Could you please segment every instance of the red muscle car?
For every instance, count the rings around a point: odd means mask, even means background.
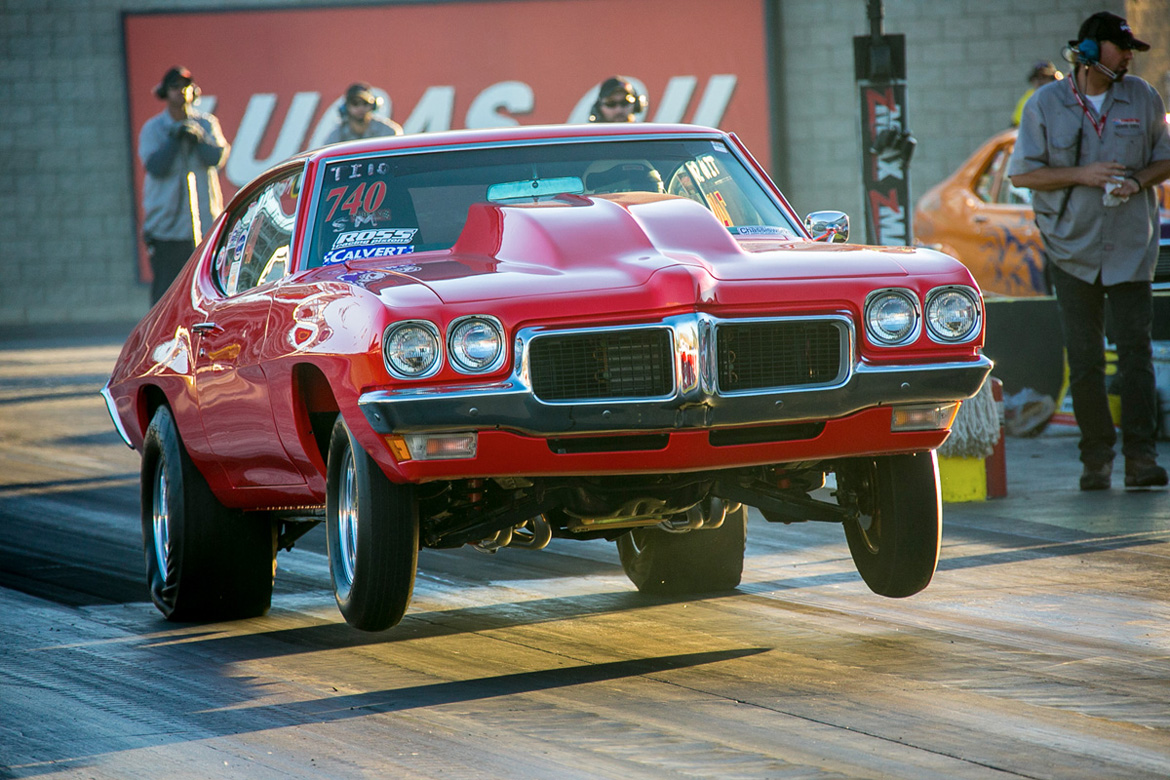
[[[838,212],[816,212],[802,222],[736,136],[701,127],[640,124],[510,128],[401,136],[330,146],[280,163],[238,192],[171,288],[130,335],[103,394],[119,432],[142,456],[142,522],[148,582],[156,605],[171,620],[214,620],[263,614],[270,605],[277,551],[324,521],[336,600],[347,622],[362,630],[382,630],[399,622],[410,601],[420,547],[543,548],[552,538],[613,540],[630,580],[644,592],[679,593],[732,590],[742,579],[747,505],[772,522],[839,522],[862,578],[875,593],[908,597],[928,585],[937,564],[942,520],[935,449],[946,437],[960,401],[977,393],[992,364],[982,355],[983,307],[979,288],[959,261],[930,250],[846,245],[848,219]],[[837,484],[831,499],[818,492],[831,472]]]

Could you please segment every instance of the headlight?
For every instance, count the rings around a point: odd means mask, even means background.
[[[501,365],[504,359],[504,345],[503,330],[498,321],[491,317],[478,315],[459,319],[452,323],[448,337],[448,350],[452,364],[457,370],[466,373],[481,373],[493,370]]]
[[[424,320],[411,320],[393,324],[387,328],[383,337],[383,357],[387,370],[394,376],[410,379],[429,376],[437,372],[441,364],[441,343],[436,326]]]
[[[873,292],[868,296],[865,307],[866,332],[873,341],[880,345],[887,346],[906,344],[918,335],[920,325],[919,313],[915,296],[910,290],[896,289],[887,289]]]
[[[980,308],[977,297],[971,289],[960,287],[948,287],[935,289],[928,294],[925,315],[928,331],[933,339],[944,342],[951,343],[966,341],[979,331],[981,320]]]

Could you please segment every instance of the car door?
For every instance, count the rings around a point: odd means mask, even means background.
[[[209,445],[235,487],[259,487],[303,484],[304,478],[286,454],[277,431],[262,364],[274,283],[285,274],[296,211],[288,192],[296,190],[302,170],[298,168],[271,179],[237,206],[226,222],[214,252],[211,270],[218,296],[209,303],[204,321],[192,325],[196,340],[195,377],[196,393]]]
[[[980,243],[979,253],[971,255],[982,257],[988,266],[975,273],[977,278],[991,280],[988,289],[1008,295],[1028,296],[1041,295],[1047,292],[1044,270],[1044,258],[1041,240],[1034,222],[1029,190],[1014,187],[1006,173],[1014,144],[1010,140],[994,151],[987,168],[976,184],[976,194],[979,200],[973,215],[974,226]]]

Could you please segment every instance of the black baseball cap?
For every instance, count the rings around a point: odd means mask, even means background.
[[[169,88],[176,85],[185,86],[193,82],[191,72],[186,68],[182,66],[172,66],[164,75],[161,81],[154,89],[154,94],[161,99],[165,99]]]
[[[1086,39],[1111,42],[1120,48],[1145,52],[1151,48],[1149,44],[1136,38],[1125,19],[1109,12],[1098,12],[1087,18],[1081,25],[1077,40],[1068,42],[1070,46],[1075,47],[1082,41]]]

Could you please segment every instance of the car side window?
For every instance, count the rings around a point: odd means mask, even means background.
[[[998,149],[976,183],[975,193],[983,202],[988,203],[996,202],[995,196],[998,184],[1008,157],[1003,149]]]
[[[303,171],[299,170],[274,179],[261,188],[255,195],[240,205],[231,218],[214,258],[213,276],[220,291],[229,296],[241,293],[260,285],[275,281],[287,273],[291,239]]]

